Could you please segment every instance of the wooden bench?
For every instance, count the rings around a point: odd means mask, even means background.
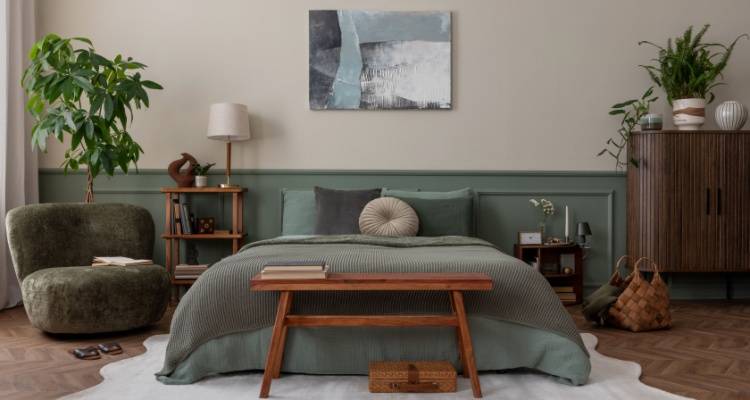
[[[391,327],[435,326],[456,326],[457,342],[464,376],[470,379],[474,397],[478,398],[482,397],[480,384],[476,368],[469,328],[467,321],[462,291],[471,290],[487,291],[492,289],[492,280],[487,274],[478,273],[331,273],[327,279],[302,280],[262,280],[258,274],[250,281],[250,291],[279,291],[280,295],[259,398],[268,398],[272,378],[279,378],[288,326],[316,327],[327,326],[368,326]],[[445,291],[449,293],[453,313],[444,315],[295,315],[289,314],[292,302],[292,294],[297,291]]]

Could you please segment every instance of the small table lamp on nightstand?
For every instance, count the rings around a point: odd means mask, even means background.
[[[239,186],[230,183],[231,169],[231,143],[234,141],[240,141],[249,140],[251,137],[247,108],[244,104],[228,103],[219,103],[211,105],[210,109],[207,136],[209,139],[220,140],[226,142],[226,151],[227,155],[226,168],[226,182],[219,186],[227,188]]]

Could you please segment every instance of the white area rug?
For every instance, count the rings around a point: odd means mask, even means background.
[[[257,397],[263,374],[236,374],[205,379],[192,385],[164,385],[155,380],[154,373],[161,369],[167,343],[168,335],[159,335],[148,338],[144,344],[148,351],[141,355],[106,365],[100,371],[105,380],[96,386],[68,396],[63,399],[103,399],[112,400],[127,399],[174,400],[237,399],[245,400]],[[557,383],[554,378],[537,374],[496,374],[488,373],[480,374],[481,385],[485,399],[575,399],[579,400],[628,399],[687,399],[643,384],[638,379],[642,370],[637,363],[619,360],[602,355],[595,351],[597,339],[594,335],[585,333],[582,337],[591,355],[592,368],[589,383],[583,386],[574,387]],[[375,399],[473,399],[468,379],[458,378],[458,393],[438,394],[369,394],[367,376],[330,376],[282,375],[281,379],[274,380],[271,387],[271,398],[284,399],[324,399],[328,400]]]

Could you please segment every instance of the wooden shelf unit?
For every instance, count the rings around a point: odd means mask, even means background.
[[[580,304],[583,299],[583,252],[581,247],[575,243],[569,243],[565,244],[556,244],[526,245],[514,244],[514,256],[519,259],[525,262],[533,262],[537,257],[541,264],[554,262],[558,263],[558,273],[543,273],[540,269],[540,272],[550,283],[554,287],[571,286],[575,295],[575,301],[570,301],[560,300],[566,305]],[[574,273],[570,274],[563,274],[559,262],[561,254],[572,254],[574,257]]]
[[[243,218],[244,198],[247,189],[240,187],[225,188],[217,187],[205,187],[201,188],[191,187],[166,187],[160,189],[165,195],[165,219],[164,232],[161,236],[165,241],[166,258],[165,263],[170,276],[171,283],[176,286],[188,286],[193,284],[196,279],[175,279],[175,266],[180,263],[180,241],[185,240],[230,240],[232,244],[232,254],[236,253],[243,244],[247,234],[244,230]],[[228,233],[200,234],[171,234],[174,221],[172,204],[174,199],[180,199],[181,194],[231,194],[232,198],[231,229]]]

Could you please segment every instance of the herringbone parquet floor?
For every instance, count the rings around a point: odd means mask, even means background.
[[[608,328],[593,328],[583,320],[577,307],[569,308],[580,329],[596,334],[600,339],[598,351],[611,357],[636,361],[643,366],[643,382],[671,392],[700,399],[750,399],[750,301],[730,302],[673,302],[673,315],[675,327],[669,331],[651,332],[635,334]],[[142,341],[149,336],[168,332],[171,311],[155,327],[125,334],[88,337],[74,336],[49,336],[31,327],[22,307],[0,312],[0,399],[51,399],[95,385],[102,379],[98,371],[106,363],[143,353]],[[75,359],[67,352],[72,348],[90,345],[115,340],[123,344],[124,354],[116,356],[103,356],[100,361],[80,361]]]

